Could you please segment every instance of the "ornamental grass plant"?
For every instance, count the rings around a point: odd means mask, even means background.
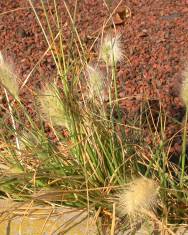
[[[64,50],[64,37],[60,21],[60,14],[55,0],[54,1],[56,32],[53,32],[45,2],[41,0],[41,5],[46,21],[47,29],[42,24],[32,0],[28,0],[48,44],[48,49],[52,54],[57,71],[57,77],[51,81],[46,81],[42,90],[35,90],[33,98],[36,116],[32,118],[18,93],[18,86],[15,82],[15,91],[13,92],[12,85],[7,85],[10,80],[15,78],[14,73],[7,72],[9,67],[1,62],[0,67],[0,79],[7,97],[11,96],[13,101],[7,100],[8,107],[6,111],[8,117],[12,120],[11,125],[6,123],[4,119],[0,120],[1,129],[0,136],[0,164],[1,176],[0,180],[1,198],[8,197],[16,201],[49,204],[53,207],[65,206],[80,209],[87,212],[88,217],[92,217],[99,228],[99,234],[119,234],[123,233],[134,234],[145,223],[152,224],[152,230],[162,234],[175,234],[179,226],[187,223],[187,198],[187,187],[186,150],[185,131],[182,146],[183,151],[181,160],[177,165],[170,160],[170,151],[172,139],[165,139],[166,122],[167,116],[162,108],[158,112],[157,120],[152,119],[152,111],[148,101],[144,101],[145,105],[139,117],[124,123],[120,99],[118,94],[117,77],[117,65],[125,59],[122,46],[121,37],[118,33],[112,34],[101,32],[101,43],[97,52],[98,58],[94,61],[89,61],[88,50],[81,40],[75,24],[75,19],[66,2],[63,3],[71,22],[73,42],[70,49],[75,51],[76,56],[67,59],[68,54]],[[151,140],[149,144],[144,137],[145,129],[147,129]],[[47,125],[49,127],[51,135],[45,130]],[[2,215],[6,216],[12,212],[8,211]],[[182,97],[186,93],[182,90]]]

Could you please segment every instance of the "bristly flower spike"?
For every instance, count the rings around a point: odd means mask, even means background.
[[[88,64],[86,70],[88,76],[87,83],[89,92],[88,94],[90,99],[94,99],[92,100],[98,99],[102,101],[104,98],[104,84],[105,80],[103,75],[101,71],[96,67],[98,66],[93,66]]]
[[[0,53],[0,82],[7,90],[10,94],[14,96],[14,98],[19,99],[18,96],[18,88],[17,77],[13,71],[11,65],[6,62],[5,61],[1,52]]]
[[[99,57],[104,60],[107,65],[109,66],[113,66],[117,64],[117,62],[120,62],[123,58],[122,46],[121,41],[121,36],[120,34],[116,34],[114,37],[110,34],[107,34],[103,40],[100,47]]]
[[[132,218],[138,217],[148,213],[155,209],[158,203],[158,192],[159,188],[156,182],[151,179],[145,178],[146,177],[142,177],[140,178],[135,179],[131,182],[130,182],[126,189],[124,191],[117,195],[118,199],[118,209],[120,214],[124,216],[127,215]]]
[[[44,120],[52,122],[53,125],[62,126],[68,128],[69,128],[69,122],[68,115],[62,100],[61,100],[59,96],[58,91],[52,84],[47,84],[44,88],[41,94],[39,95],[38,100],[40,105],[41,111],[42,116]]]

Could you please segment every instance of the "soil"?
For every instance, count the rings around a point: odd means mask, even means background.
[[[169,117],[166,128],[166,134],[169,138],[180,129],[185,110],[179,95],[182,79],[182,72],[186,66],[188,55],[188,0],[124,0],[120,1],[106,0],[106,2],[101,0],[78,0],[76,12],[76,24],[81,40],[89,47],[102,31],[104,23],[109,18],[109,12],[113,12],[113,18],[116,30],[121,33],[121,37],[125,60],[118,65],[119,97],[130,97],[122,101],[122,106],[125,111],[125,119],[132,117],[140,112],[141,100],[145,97],[156,110],[161,105]],[[14,64],[15,69],[20,79],[20,85],[24,82],[30,72],[48,48],[46,41],[39,25],[29,3],[25,0],[1,0],[0,5],[0,49],[5,56]],[[26,85],[20,92],[28,108],[32,113],[32,101],[33,91],[40,88],[41,84],[55,76],[56,70],[51,53],[48,51],[32,74],[28,78]],[[66,3],[73,16],[76,0],[61,1],[57,0],[59,12],[61,12],[61,21],[63,29],[64,39],[65,45],[68,45],[71,35],[70,19],[68,16],[64,3]],[[47,13],[51,15],[50,21],[53,31],[56,32],[54,22],[55,13],[53,1],[48,0],[43,0],[46,5]],[[40,1],[32,0],[35,6],[45,30],[47,28],[47,24],[45,20],[45,15],[41,7]],[[172,147],[171,152],[179,153],[181,149],[181,141],[178,137]],[[113,30],[113,24],[110,20],[104,29],[105,33]],[[95,45],[91,51],[91,55],[97,53]]]

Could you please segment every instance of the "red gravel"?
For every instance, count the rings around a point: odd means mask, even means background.
[[[183,106],[178,96],[182,78],[181,74],[188,57],[188,0],[182,0],[124,0],[117,11],[118,13],[127,6],[131,9],[131,16],[124,19],[116,25],[117,31],[121,31],[124,52],[130,63],[125,62],[120,65],[118,73],[120,97],[128,96],[144,96],[154,101],[160,100],[163,107],[169,115],[178,120],[181,120],[183,115]],[[0,3],[0,48],[15,64],[16,70],[22,82],[23,82],[35,64],[43,54],[47,48],[47,44],[35,17],[26,0],[2,0]],[[103,0],[78,0],[76,23],[82,40],[90,45],[101,30],[104,22],[109,15]],[[39,86],[41,81],[48,79],[55,71],[55,67],[50,54],[48,53],[31,76],[27,84],[30,88],[35,89]],[[121,103],[128,112],[127,116],[130,117],[139,111],[141,99],[137,98],[130,98]],[[65,36],[65,42],[70,36],[69,19],[62,1],[58,1],[62,16],[63,31]],[[175,125],[169,121],[167,128],[169,136],[175,133],[180,127],[180,125]],[[45,25],[44,15],[40,7],[39,1],[33,1],[38,8],[38,12],[42,19],[43,24]],[[29,103],[31,96],[25,87],[22,93],[23,97]],[[68,0],[67,3],[72,13],[74,9],[75,0]],[[112,2],[111,11],[117,5],[118,1],[112,1],[108,0],[107,2]],[[48,12],[54,13],[54,7],[49,5]],[[110,30],[110,25],[107,26],[106,31]],[[52,0],[50,5],[54,5]],[[115,19],[117,20],[117,14]]]

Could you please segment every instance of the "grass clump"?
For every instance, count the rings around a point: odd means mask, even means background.
[[[47,202],[53,205],[61,205],[84,209],[98,221],[102,224],[101,229],[105,234],[116,234],[120,230],[126,230],[132,232],[145,222],[152,223],[158,232],[168,231],[171,235],[176,230],[176,226],[186,222],[187,200],[187,175],[185,167],[186,154],[184,150],[181,163],[175,164],[169,160],[169,149],[171,145],[171,140],[165,138],[166,116],[160,109],[157,120],[154,120],[150,106],[146,107],[147,111],[140,114],[139,120],[128,120],[129,125],[124,124],[119,96],[118,96],[116,71],[117,63],[122,61],[123,55],[119,35],[112,36],[108,34],[104,39],[98,52],[99,57],[94,66],[90,63],[80,39],[68,6],[64,3],[72,24],[72,34],[73,42],[70,49],[77,51],[77,57],[65,59],[66,55],[63,49],[63,33],[61,29],[55,37],[53,33],[43,0],[41,3],[48,26],[48,32],[46,32],[34,7],[32,1],[29,1],[46,39],[50,50],[54,48],[60,48],[61,53],[56,55],[54,49],[51,51],[57,68],[57,77],[55,83],[47,83],[42,90],[36,96],[37,112],[37,119],[31,118],[20,97],[12,104],[9,110],[14,124],[12,130],[2,123],[1,141],[2,149],[1,153],[2,175],[0,182],[2,194],[6,194],[13,199],[22,201],[30,199],[39,202]],[[54,0],[56,27],[60,29],[58,11]],[[144,139],[145,129],[147,129],[151,140],[150,144]],[[18,92],[12,92],[10,87],[2,82],[11,95],[18,96]],[[100,67],[103,62],[105,66],[105,71],[101,72]],[[18,106],[22,116],[17,112],[14,105]],[[9,80],[9,76],[3,76],[2,81]],[[50,129],[50,134],[45,130],[47,125]],[[19,128],[15,128],[15,123],[19,123]],[[109,226],[105,226],[107,220]],[[139,217],[138,222],[134,219]]]

